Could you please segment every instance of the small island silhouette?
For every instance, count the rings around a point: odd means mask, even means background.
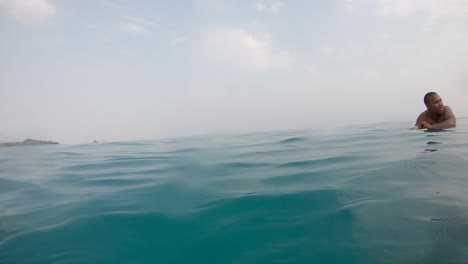
[[[0,143],[0,147],[7,147],[22,146],[41,145],[59,144],[58,142],[48,141],[37,140],[31,139],[27,139],[21,142],[7,143]]]

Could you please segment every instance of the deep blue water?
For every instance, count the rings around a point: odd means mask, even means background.
[[[336,130],[306,130],[267,132],[237,135],[177,138],[147,141],[78,145],[56,145],[0,148],[0,263],[468,263],[468,125],[468,119],[459,119],[459,128],[444,132],[428,132],[407,129],[413,125],[406,122],[342,127]]]

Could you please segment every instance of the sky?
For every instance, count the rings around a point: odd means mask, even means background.
[[[436,91],[459,118],[468,116],[468,48],[468,0],[302,0],[286,1],[228,0],[192,0],[168,1],[134,0],[0,0],[0,142],[22,141],[26,138],[56,141],[67,144],[89,143],[94,140],[112,142],[198,135],[297,129],[316,129],[349,125],[404,121],[412,127],[417,117],[425,108],[422,98],[426,92]]]

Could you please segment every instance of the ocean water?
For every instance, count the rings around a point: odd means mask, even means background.
[[[338,129],[279,131],[235,135],[196,137],[80,145],[56,145],[0,148],[0,263],[413,263],[468,263],[468,119],[459,119],[459,128],[443,132],[429,132],[408,129],[413,124],[403,122],[348,126]]]

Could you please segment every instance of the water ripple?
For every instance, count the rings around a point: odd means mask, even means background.
[[[468,170],[468,131],[457,129],[449,133],[406,129],[407,123],[383,123],[379,124],[346,127],[335,131],[300,130],[264,132],[230,136],[179,138],[145,141],[0,149],[0,263],[187,263],[259,263],[466,263],[468,259],[468,200],[466,174]]]

